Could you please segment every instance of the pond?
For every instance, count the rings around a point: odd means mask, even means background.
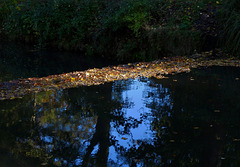
[[[1,166],[14,167],[22,166],[26,167],[49,166],[135,166],[193,166],[211,167],[218,166],[240,166],[240,81],[240,69],[235,67],[211,67],[207,68],[194,69],[189,73],[178,74],[164,79],[144,78],[117,81],[97,86],[90,86],[54,91],[49,91],[26,95],[23,99],[6,100],[0,101],[0,156]]]
[[[41,77],[69,72],[87,70],[88,68],[92,68],[96,67],[98,68],[110,65],[114,65],[114,63],[94,56],[90,57],[76,52],[67,52],[52,50],[40,50],[36,49],[32,46],[29,46],[12,43],[5,41],[0,41],[0,82],[12,80],[21,78],[21,79],[25,78],[34,77]]]

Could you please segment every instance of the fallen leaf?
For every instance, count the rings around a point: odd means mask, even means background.
[[[0,100],[8,99],[12,99],[22,97],[27,93],[31,93],[35,91],[39,92],[49,90],[63,89],[76,87],[83,86],[98,85],[117,80],[133,79],[141,77],[155,77],[159,79],[163,79],[168,74],[176,74],[185,72],[189,72],[191,68],[196,68],[200,66],[233,66],[240,67],[240,61],[232,57],[227,59],[209,60],[208,55],[213,52],[210,51],[199,55],[197,58],[185,57],[171,57],[167,58],[165,57],[161,60],[157,60],[150,62],[142,62],[134,64],[130,63],[126,65],[122,65],[111,67],[104,67],[100,69],[96,68],[83,71],[78,71],[70,73],[66,73],[57,75],[51,75],[46,77],[40,78],[32,78],[22,79],[18,81],[11,81],[0,84],[1,89]],[[13,86],[6,87],[3,85],[11,85]],[[220,112],[220,110],[216,110],[213,112]],[[177,80],[175,79],[172,81],[177,82]],[[235,78],[236,80],[240,80],[239,78]],[[76,82],[80,80],[83,82]],[[194,80],[192,77],[190,80]]]
[[[240,141],[240,139],[233,139],[234,142],[236,142]]]

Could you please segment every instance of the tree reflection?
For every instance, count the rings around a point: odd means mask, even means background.
[[[17,99],[9,101],[0,101],[1,110],[0,115],[0,158],[2,166],[27,166],[25,167],[32,166],[40,166],[41,163],[45,163],[47,160],[47,156],[45,150],[38,147],[39,137],[34,135],[36,134],[38,135],[36,126],[33,122],[35,115],[34,111],[32,109],[33,104],[34,106],[34,102],[32,99],[32,95],[30,95],[21,100]],[[28,158],[31,157],[31,159]]]
[[[4,154],[11,154],[8,159],[14,159],[16,166],[31,166],[33,162],[37,165],[59,166],[159,166],[239,166],[240,162],[239,156],[240,142],[239,122],[240,96],[239,82],[235,79],[239,74],[239,70],[231,69],[226,73],[219,68],[211,68],[207,70],[196,70],[191,73],[172,76],[167,79],[159,80],[153,78],[136,80],[118,81],[98,86],[83,87],[64,90],[43,92],[27,96],[22,99],[0,101],[1,110],[0,114],[1,150]]]
[[[71,52],[65,52],[61,51],[57,52],[56,50],[38,50],[32,46],[28,46],[25,44],[18,44],[7,41],[1,39],[0,42],[0,82],[19,79],[19,78],[40,77],[70,72],[75,71],[82,71],[91,68],[99,68],[115,63],[109,62],[98,57],[86,57],[83,53],[83,55],[77,53]]]
[[[123,119],[122,114],[118,115],[117,114],[124,104],[117,98],[112,98],[112,84],[104,84],[106,85],[98,86],[84,87],[76,89],[69,89],[61,93],[55,93],[51,94],[44,93],[44,96],[39,97],[36,108],[39,111],[38,118],[42,127],[46,130],[42,132],[41,136],[47,136],[52,138],[51,144],[52,149],[49,150],[52,155],[56,158],[53,160],[55,164],[66,165],[79,165],[86,166],[90,164],[100,166],[106,166],[108,161],[109,147],[113,141],[110,135],[110,122],[114,119],[120,120]],[[48,99],[48,102],[47,102],[42,99]]]
[[[240,135],[239,132],[235,133],[231,132],[232,127],[239,126],[239,110],[240,106],[238,102],[240,100],[239,91],[239,84],[235,79],[238,75],[239,69],[230,69],[228,74],[226,71],[218,71],[222,68],[211,68],[207,70],[196,71],[186,75],[178,75],[165,80],[152,80],[152,82],[158,86],[158,91],[154,93],[152,101],[147,103],[146,105],[151,108],[155,118],[152,124],[153,129],[157,131],[158,138],[155,144],[154,144],[158,151],[157,154],[162,156],[162,160],[163,164],[170,164],[174,166],[225,166],[224,164],[232,164],[234,163],[228,160],[232,157],[238,158],[234,155],[238,151],[231,149],[239,146],[240,145],[233,142],[233,139]],[[169,92],[165,92],[165,97],[169,96],[171,105],[162,105],[162,101],[161,94],[164,94],[161,85],[170,90]],[[156,83],[162,83],[159,85]]]

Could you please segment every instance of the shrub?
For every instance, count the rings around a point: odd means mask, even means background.
[[[5,32],[14,39],[20,37],[21,39],[34,41],[34,38],[39,45],[47,45],[48,43],[52,43],[57,44],[61,47],[69,47],[73,45],[83,41],[91,32],[92,28],[96,23],[97,13],[101,6],[100,1],[94,0],[81,0],[83,1],[69,0],[43,1],[42,0],[34,1],[25,0],[20,3],[16,4],[12,4],[11,8],[11,12],[8,17],[4,24]]]
[[[8,16],[10,12],[10,10],[9,5],[10,7],[13,2],[9,0],[2,0],[0,3],[0,33],[2,32],[3,28],[3,24]]]
[[[86,54],[95,54],[102,55],[106,57],[113,57],[119,60],[148,60],[155,59],[161,56],[192,54],[194,50],[198,49],[201,42],[201,31],[193,29],[199,16],[200,11],[206,8],[207,4],[211,3],[216,6],[216,0],[121,0],[56,0],[52,1],[48,0],[5,0],[0,5],[5,7],[0,9],[1,15],[1,23],[3,23],[4,33],[13,39],[17,39],[32,42],[40,47],[47,47],[52,46],[67,49],[77,49],[86,51]]]
[[[240,4],[238,0],[226,0],[223,4],[222,8],[219,10],[219,14],[218,17],[219,21],[223,26],[222,31],[223,41],[222,39],[222,44],[225,48],[226,50],[235,55],[240,56]]]

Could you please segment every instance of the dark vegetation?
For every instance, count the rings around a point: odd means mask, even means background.
[[[53,47],[66,50],[71,50],[84,51],[86,55],[97,55],[118,60],[139,61],[146,61],[169,55],[180,56],[212,50],[215,48],[222,48],[238,56],[240,52],[239,46],[240,42],[240,3],[236,0],[165,0],[53,0],[0,0],[0,33],[2,38],[6,37],[7,39],[27,42],[31,43],[40,48]]]

